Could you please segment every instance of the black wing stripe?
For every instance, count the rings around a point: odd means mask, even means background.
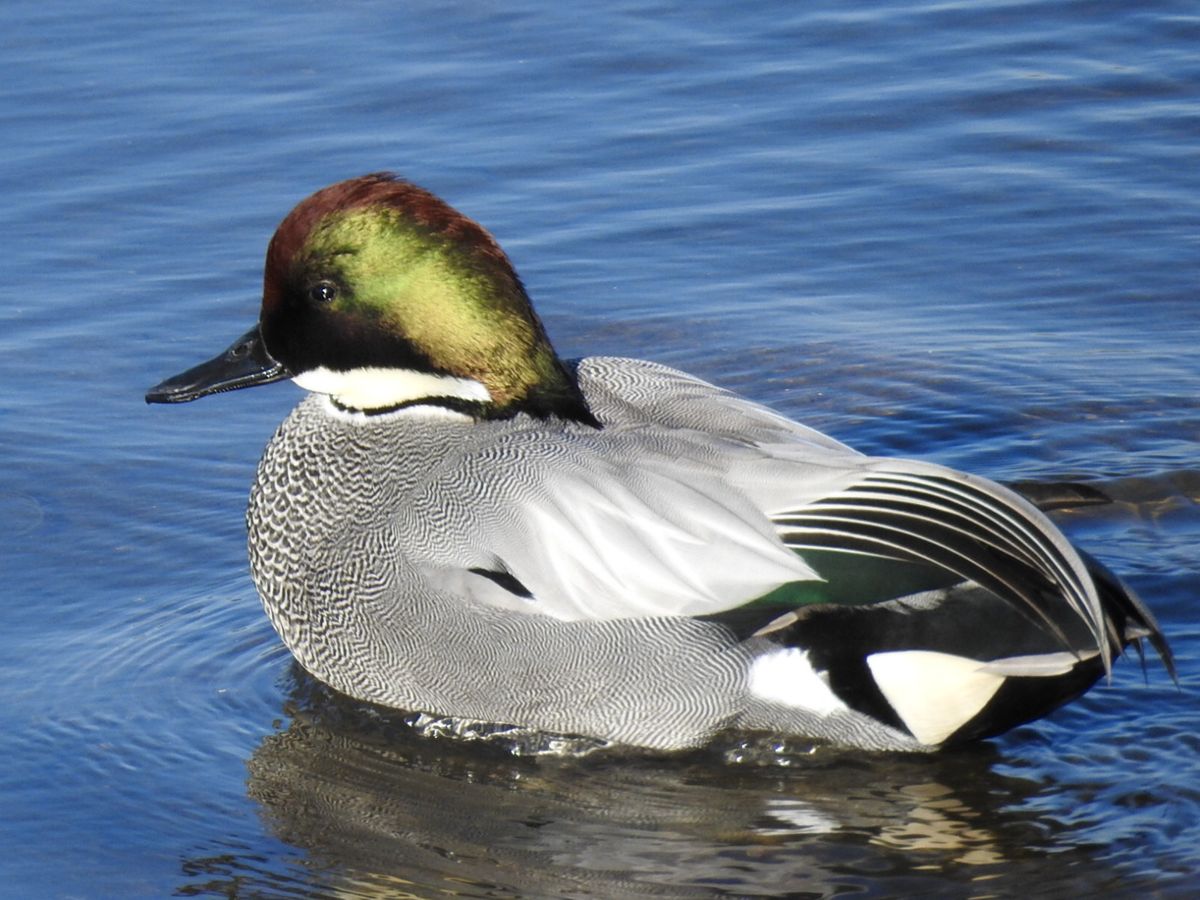
[[[997,506],[994,496],[976,490],[971,491],[965,490],[969,485],[958,486],[946,480],[932,481],[921,481],[914,479],[887,479],[898,484],[895,490],[927,494],[937,497],[944,502],[954,505],[961,501],[980,513],[984,518],[1009,534],[1032,554],[1058,570],[1065,582],[1081,587],[1077,574],[1059,564],[1060,554],[1047,554],[1045,538],[1039,540],[1040,534],[1029,529],[1026,517],[1013,517],[1005,506]],[[982,495],[984,502],[978,501]],[[1006,514],[1001,516],[997,512]]]
[[[974,582],[1011,602],[1057,638],[1069,650],[1071,646],[1064,633],[1044,609],[1046,593],[1058,593],[1039,571],[1025,566],[1001,565],[1003,556],[981,552],[978,547],[963,550],[934,537],[918,535],[903,527],[877,524],[866,524],[859,520],[834,516],[814,517],[810,526],[791,528],[784,533],[784,542],[795,549],[839,550],[862,553],[882,550],[904,554],[905,560],[932,564]]]
[[[989,514],[987,510],[959,497],[928,489],[919,483],[911,486],[883,486],[870,491],[856,487],[847,492],[855,497],[878,502],[879,507],[917,507],[935,510],[944,515],[951,510],[989,535],[987,541],[995,546],[997,541],[1002,541],[1014,554],[1022,556],[1030,561],[1039,558],[1046,559],[1035,543],[1027,539],[1027,532],[1013,530],[1003,519]]]
[[[869,517],[873,511],[898,516],[906,516],[954,528],[967,538],[980,542],[1037,570],[1055,574],[1056,580],[1086,598],[1086,591],[1076,575],[1055,556],[1046,552],[1043,546],[1033,543],[1027,530],[1013,530],[1007,522],[988,515],[973,505],[961,503],[954,497],[945,499],[942,506],[929,500],[896,494],[880,496],[855,489],[849,492],[860,502],[856,505]],[[934,519],[915,510],[935,510],[939,515]],[[843,504],[821,503],[821,509],[832,509]],[[1075,598],[1067,596],[1068,603],[1076,607]]]
[[[861,512],[861,518],[868,519],[876,515],[881,519],[888,517],[910,520],[914,525],[949,528],[969,539],[979,541],[1002,553],[1019,558],[1028,565],[1037,567],[1037,561],[1022,544],[1009,540],[1004,533],[981,528],[979,520],[927,501],[892,497],[853,491],[853,502],[822,501],[819,505],[820,512],[828,514]],[[780,517],[776,524],[787,525],[802,525],[808,518]],[[928,515],[924,510],[937,510],[941,515]]]
[[[1020,504],[997,489],[936,473],[876,470],[865,473],[862,481],[798,510],[790,510],[772,517],[783,541],[794,549],[826,550],[930,563],[983,586],[1027,613],[1069,648],[1070,644],[1047,610],[1056,602],[1065,603],[1093,632],[1108,669],[1112,650],[1105,634],[1111,627],[1083,563],[1071,546]]]
[[[1084,620],[1089,622],[1098,637],[1103,630],[1103,624],[1095,614],[1096,607],[1089,603],[1090,592],[1081,576],[1082,561],[1074,568],[1044,528],[1033,531],[1030,526],[1038,524],[1025,511],[1000,494],[987,492],[967,481],[956,481],[945,477],[913,475],[906,473],[881,472],[868,474],[866,481],[884,480],[902,485],[906,490],[924,492],[952,502],[956,497],[969,502],[990,521],[1008,532],[1023,535],[1025,545],[1034,551],[1064,588],[1064,598]]]
[[[871,473],[866,481],[882,480],[900,485],[899,489],[932,494],[953,504],[956,498],[967,502],[991,522],[1011,534],[1055,572],[1059,581],[1067,588],[1066,599],[1097,633],[1104,628],[1095,613],[1097,607],[1087,601],[1091,593],[1083,576],[1082,561],[1073,566],[1060,549],[1048,537],[1044,529],[1034,530],[1031,526],[1037,522],[1001,495],[986,492],[968,482],[956,482],[946,478],[934,478],[888,473]]]

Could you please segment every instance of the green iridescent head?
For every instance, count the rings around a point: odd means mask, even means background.
[[[302,201],[281,223],[268,247],[257,345],[249,349],[277,364],[261,381],[293,376],[302,386],[332,394],[337,401],[370,411],[434,399],[484,418],[525,412],[542,417],[554,415],[596,424],[570,375],[557,357],[515,271],[496,241],[482,228],[427,191],[387,174],[373,174],[331,185]],[[151,392],[147,399],[171,402],[260,382],[252,378],[206,386],[190,382],[184,389],[180,375]],[[227,351],[225,358],[252,339],[253,332]]]

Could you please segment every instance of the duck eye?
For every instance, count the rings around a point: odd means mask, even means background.
[[[313,284],[309,289],[309,295],[310,299],[319,304],[327,304],[335,300],[339,293],[339,289],[335,282],[327,280],[323,280]]]

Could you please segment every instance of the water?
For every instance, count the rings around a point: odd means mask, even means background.
[[[1200,392],[1200,90],[1200,17],[1191,3],[773,3],[738,12],[724,4],[616,3],[588,13],[557,4],[357,4],[335,13],[325,4],[13,3],[0,10],[4,287],[0,308],[1,748],[0,894],[16,897],[630,896],[793,895],[1185,895],[1200,871],[1200,760],[1197,715]],[[1082,479],[1109,491],[1116,503],[1060,517],[1070,534],[1128,578],[1153,606],[1179,657],[1181,686],[1126,661],[1107,685],[1049,719],[973,749],[926,758],[727,743],[677,759],[607,752],[575,760],[516,757],[496,747],[429,737],[331,698],[295,671],[262,615],[246,572],[242,510],[258,453],[299,392],[280,385],[167,410],[142,405],[145,387],[222,348],[254,320],[264,243],[289,206],[322,184],[384,167],[405,173],[484,223],[510,251],[563,355],[611,352],[660,359],[737,389],[869,451],[920,456],[1005,479]]]

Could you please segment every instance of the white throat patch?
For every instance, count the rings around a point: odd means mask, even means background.
[[[319,367],[293,377],[294,383],[308,391],[329,395],[344,407],[362,410],[386,408],[424,399],[449,397],[478,402],[489,402],[492,398],[486,386],[476,380],[421,372],[399,368],[364,367],[345,371],[337,371]]]

